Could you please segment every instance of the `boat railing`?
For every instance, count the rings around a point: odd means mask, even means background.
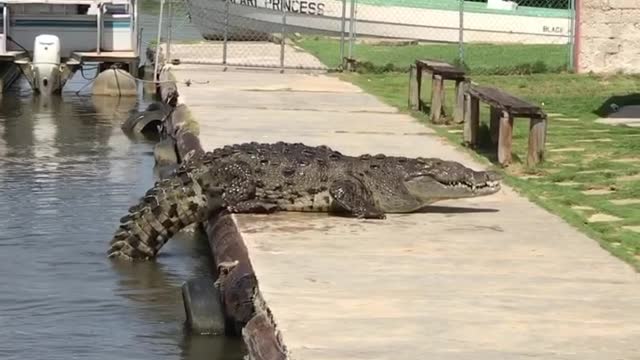
[[[9,21],[8,16],[8,9],[4,4],[0,4],[0,6],[2,10],[2,18],[0,19],[1,23],[0,30],[1,31],[0,36],[0,54],[5,54],[7,49],[6,50],[6,46],[7,38],[6,37],[8,32],[7,30]]]

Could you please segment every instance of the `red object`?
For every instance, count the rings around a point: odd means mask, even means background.
[[[575,0],[575,20],[574,18],[575,23],[574,46],[574,70],[577,74],[579,70],[580,49],[581,43],[581,21],[580,23],[581,15],[581,6],[582,0]]]

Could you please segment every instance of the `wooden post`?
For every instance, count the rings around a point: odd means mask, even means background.
[[[490,110],[490,135],[491,143],[494,145],[498,144],[498,140],[499,136],[500,126],[501,110],[498,109],[492,106]]]
[[[506,166],[510,164],[512,160],[512,145],[513,123],[513,116],[507,111],[502,111],[502,114],[499,120],[499,131],[498,154],[498,160],[501,165]]]
[[[417,110],[422,110],[421,94],[423,70],[421,65],[417,63],[416,64],[416,75],[417,87],[416,91],[417,103]]]
[[[438,75],[432,75],[433,82],[432,83],[431,106],[431,119],[432,123],[437,124],[441,123],[441,119],[442,111],[444,100],[444,91],[443,80],[442,76]]]
[[[547,121],[546,116],[542,118],[531,118],[530,122],[528,150],[527,165],[531,166],[535,165],[540,162],[543,161],[545,148],[546,136]]]
[[[418,73],[416,65],[412,64],[410,69],[409,84],[409,94],[408,105],[409,109],[416,111],[420,109],[420,89],[418,77]]]
[[[465,81],[457,80],[456,83],[456,104],[453,116],[454,123],[459,124],[464,121],[464,112],[465,108],[464,104],[465,100],[465,89],[466,83]]]
[[[466,108],[464,112],[464,139],[465,143],[473,146],[477,145],[477,138],[479,127],[479,99],[469,94],[465,94],[465,106]]]

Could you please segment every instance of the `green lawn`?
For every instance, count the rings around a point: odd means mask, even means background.
[[[491,44],[466,44],[464,48],[465,57],[465,63],[471,74],[523,74],[553,72],[560,72],[566,70],[569,56],[569,48],[565,45],[532,45],[510,44],[499,45]],[[407,71],[411,63],[420,58],[428,58],[454,62],[459,58],[459,49],[457,44],[421,44],[397,46],[389,45],[355,44],[353,57],[361,64],[361,70],[368,72],[399,71]],[[296,44],[315,56],[326,65],[331,68],[337,68],[341,65],[339,40],[320,37],[305,37],[296,41]],[[347,48],[345,44],[345,57],[347,54]]]
[[[544,104],[545,110],[551,115],[548,131],[546,161],[535,169],[527,169],[522,162],[526,158],[528,123],[517,118],[514,133],[514,165],[502,170],[506,177],[506,181],[535,202],[564,219],[600,242],[602,246],[640,270],[640,233],[633,231],[635,226],[640,227],[640,204],[616,205],[615,200],[640,199],[640,128],[616,127],[594,123],[598,116],[595,112],[613,96],[640,94],[640,77],[620,76],[602,77],[566,74],[539,74],[526,76],[474,76],[473,80],[481,84],[496,86],[537,103]],[[408,75],[399,73],[373,74],[352,74],[340,74],[343,79],[354,83],[388,103],[406,111],[407,107]],[[442,136],[459,145],[462,140],[462,134],[451,130],[461,130],[461,125],[433,126]],[[486,161],[495,161],[494,149],[486,146],[479,150],[465,150]],[[612,222],[588,222],[589,218],[598,213],[614,216],[621,220]],[[610,192],[602,195],[589,195],[582,192],[595,190]],[[426,114],[412,113],[415,117],[426,124]],[[482,122],[485,126],[489,109],[483,108]],[[640,103],[638,95],[630,97],[630,102]],[[447,96],[450,100],[453,94],[449,92]],[[423,94],[423,99],[428,99],[428,94]]]

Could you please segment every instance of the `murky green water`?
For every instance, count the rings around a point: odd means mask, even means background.
[[[76,95],[73,91],[82,87],[84,80],[77,76],[68,84],[65,95],[47,98],[16,90],[0,97],[0,359],[155,359],[241,359],[240,340],[186,335],[183,327],[184,315],[180,287],[186,279],[207,274],[212,270],[205,241],[184,237],[171,240],[156,261],[143,263],[114,262],[106,258],[108,243],[121,217],[154,182],[152,147],[150,142],[128,138],[119,127],[133,107],[144,108],[147,104],[141,99],[94,98]]]

